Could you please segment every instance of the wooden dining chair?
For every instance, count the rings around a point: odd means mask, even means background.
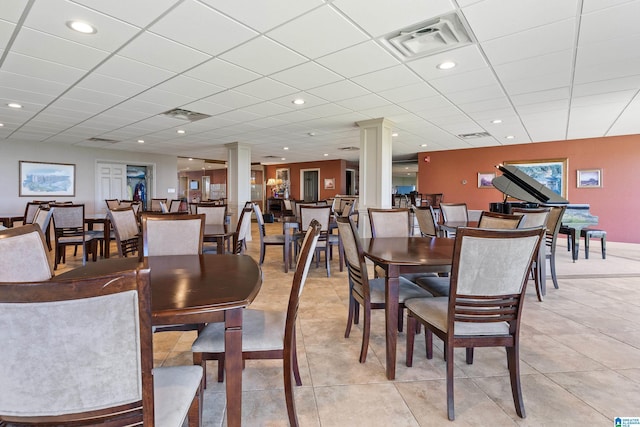
[[[216,205],[204,203],[200,203],[196,205],[196,214],[205,214],[205,224],[225,224],[226,219],[227,215],[227,205]]]
[[[312,221],[315,220],[321,224],[321,232],[319,240],[315,250],[316,254],[316,266],[319,266],[320,253],[324,251],[325,261],[325,266],[327,273],[327,277],[330,277],[330,262],[332,255],[332,250],[333,246],[338,246],[339,255],[340,271],[343,271],[343,265],[342,252],[340,249],[340,244],[339,236],[328,233],[331,219],[331,205],[314,205],[313,206],[305,205],[300,206],[300,231],[304,234]],[[297,242],[299,243],[302,241],[298,235]]]
[[[142,220],[143,250],[143,256],[166,255],[177,255],[202,254],[203,246],[205,218],[204,214],[198,214],[194,215],[173,213],[165,214],[142,213]]]
[[[119,256],[124,257],[138,253],[140,237],[141,235],[136,215],[132,207],[108,210],[108,217],[113,228]]]
[[[369,220],[371,228],[371,233],[372,237],[409,237],[411,228],[410,219],[410,210],[407,208],[383,209],[369,208],[368,210]]]
[[[135,270],[79,279],[0,284],[0,324],[12,326],[0,328],[0,342],[12,344],[0,346],[0,379],[0,425],[100,425],[119,426],[132,425],[182,427],[186,418],[190,427],[201,426],[202,394],[202,369],[198,366],[153,367],[153,345],[151,329],[151,299],[148,267]]]
[[[166,204],[167,202],[167,198],[152,198],[151,203],[151,211],[154,212],[162,212],[162,208],[161,203],[162,202]]]
[[[174,213],[179,212],[180,210],[181,202],[182,204],[181,200],[177,199],[172,199],[170,202],[169,208],[169,212]]]
[[[499,213],[496,212],[482,211],[478,223],[478,228],[499,229],[514,229],[518,228],[523,218],[521,215],[515,215]]]
[[[254,203],[253,207],[257,221],[260,238],[260,247],[259,264],[263,265],[267,246],[282,246],[283,254],[283,261],[285,264],[285,271],[287,271],[291,260],[286,259],[285,253],[291,254],[291,248],[287,251],[285,251],[285,234],[266,234],[266,231],[264,219],[260,206]]]
[[[525,412],[520,383],[519,360],[519,339],[520,321],[529,271],[538,251],[540,241],[544,236],[544,227],[514,230],[494,230],[474,228],[461,228],[456,232],[449,296],[443,297],[407,299],[405,303],[408,313],[406,356],[406,366],[412,366],[415,335],[418,322],[425,326],[426,348],[427,358],[431,359],[433,355],[432,343],[434,334],[443,341],[446,366],[447,411],[449,420],[454,420],[454,347],[465,347],[467,352],[467,363],[473,363],[473,349],[477,347],[506,347],[507,363],[510,375],[512,394],[517,414],[524,419]]]
[[[512,208],[510,212],[514,215],[519,215],[523,216],[523,219],[518,228],[527,228],[543,226],[546,230],[548,217],[551,208]],[[544,298],[544,282],[546,279],[546,265],[545,248],[541,248],[538,253],[538,257],[534,262],[532,268],[532,272],[535,282],[535,288],[538,300],[542,302]],[[540,243],[544,245],[544,238]]]
[[[93,255],[93,261],[96,261],[98,239],[104,235],[103,231],[93,231],[85,230],[85,204],[55,204],[53,212],[53,218],[55,242],[54,269],[57,269],[58,264],[66,261],[66,247],[71,246],[77,248],[82,247],[82,262],[85,266],[87,259],[87,255],[90,251]]]
[[[0,282],[24,282],[49,280],[54,275],[53,262],[43,233],[38,224],[27,224],[20,227],[8,228],[0,231]]]
[[[421,207],[413,205],[412,210],[417,220],[419,226],[420,232],[423,237],[438,237],[439,233],[435,213],[433,207],[429,206]]]
[[[282,359],[285,397],[290,426],[298,426],[293,389],[293,380],[298,386],[302,385],[299,372],[296,347],[296,321],[300,298],[305,285],[306,279],[316,244],[320,235],[321,226],[316,220],[309,225],[305,234],[300,255],[294,275],[286,312],[248,308],[243,311],[242,344],[242,354],[243,360],[256,359]],[[206,360],[218,360],[218,382],[223,381],[225,356],[224,323],[209,323],[201,332],[192,346],[193,364],[202,366],[206,376]]]
[[[363,332],[360,356],[360,363],[365,363],[367,355],[370,333],[371,309],[382,309],[386,308],[385,297],[385,277],[370,279],[368,275],[367,266],[355,223],[352,218],[339,216],[336,220],[343,245],[349,277],[349,307],[345,338],[349,338],[352,324],[359,324],[359,307],[363,307]],[[404,302],[408,298],[429,297],[430,294],[409,280],[401,276],[399,280],[399,295],[398,330],[402,330]]]
[[[120,207],[120,201],[117,199],[105,199],[105,202],[107,206],[107,210],[116,209]]]

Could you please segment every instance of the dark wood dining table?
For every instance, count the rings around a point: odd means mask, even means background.
[[[13,227],[13,222],[16,221],[23,221],[24,217],[24,214],[14,214],[0,213],[0,223],[6,227],[9,228]]]
[[[150,269],[152,316],[152,325],[157,326],[180,324],[198,324],[214,322],[225,322],[225,356],[227,419],[227,426],[241,426],[242,378],[242,324],[243,310],[256,298],[262,283],[262,276],[258,264],[250,257],[245,255],[215,254],[201,255],[157,256],[146,257],[143,261]],[[97,263],[93,263],[59,275],[55,278],[88,277],[135,268],[139,260],[135,258],[114,258]]]
[[[387,237],[385,238],[370,238],[362,239],[362,244],[364,255],[378,265],[385,269],[386,274],[385,287],[385,314],[386,336],[386,377],[391,380],[395,378],[397,337],[399,290],[399,276],[406,273],[427,272],[450,272],[453,257],[454,239],[435,237]]]

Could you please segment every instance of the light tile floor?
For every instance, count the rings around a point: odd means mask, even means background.
[[[593,240],[589,261],[581,250],[579,261],[573,264],[562,240],[557,251],[557,266],[560,289],[554,289],[549,279],[546,300],[538,303],[532,281],[528,287],[521,330],[521,376],[527,417],[521,420],[515,412],[510,390],[505,351],[500,349],[476,349],[474,365],[465,364],[463,350],[457,351],[455,365],[455,426],[551,425],[611,426],[615,416],[640,416],[640,245],[608,242],[607,260],[600,259],[599,242]],[[327,278],[325,269],[312,266],[301,302],[298,326],[298,350],[303,386],[294,389],[301,426],[440,426],[449,424],[446,414],[445,365],[437,338],[432,361],[424,358],[424,335],[417,339],[413,368],[404,365],[405,333],[399,335],[397,380],[386,381],[384,366],[384,318],[381,310],[374,310],[370,350],[365,365],[358,362],[361,334],[359,326],[354,327],[350,338],[344,338],[347,309],[347,273],[339,271],[337,255],[332,262],[331,278]],[[284,398],[281,361],[247,361],[243,377],[243,426],[284,426],[288,425]],[[264,281],[254,306],[285,308],[293,273],[283,273],[281,252],[278,247],[269,247],[263,269]],[[154,335],[156,365],[192,364],[190,346],[195,336],[192,332],[165,332]],[[226,426],[224,385],[215,381],[216,362],[208,362],[208,386],[204,398],[204,426]],[[254,223],[253,235],[256,240],[248,243],[248,253],[257,259],[259,252],[258,234]],[[269,233],[281,232],[280,224],[267,224]],[[68,255],[66,269],[79,265]]]

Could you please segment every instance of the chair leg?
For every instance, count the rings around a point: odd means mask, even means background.
[[[448,419],[452,421],[455,419],[454,402],[454,358],[453,345],[448,345],[445,341],[446,367],[446,371],[447,405]]]
[[[301,387],[302,383],[300,375],[298,362],[297,355],[297,349],[295,333],[294,334],[292,348],[292,368],[296,385]]]
[[[466,350],[466,363],[470,365],[473,364],[474,350],[474,348],[472,347],[467,347]]]
[[[519,417],[524,418],[526,417],[523,399],[522,397],[519,366],[519,352],[518,345],[517,343],[512,347],[506,347],[508,365],[510,376],[511,387],[516,411]]]
[[[203,382],[201,382],[187,413],[188,427],[200,427],[202,424],[203,397]]]
[[[193,364],[201,366],[203,370],[203,388],[206,388],[206,362],[207,361],[203,360],[202,353],[193,353]]]
[[[397,323],[398,332],[403,332],[403,321],[404,309],[401,307],[399,307],[398,312],[398,325]]]
[[[537,297],[540,302],[542,302],[544,298],[543,296],[542,289],[542,280],[546,280],[542,276],[541,272],[540,267],[539,265],[534,265],[536,266],[532,267],[535,284],[535,286]]]
[[[370,335],[370,325],[371,309],[366,303],[363,307],[364,315],[363,314],[364,319],[362,343],[361,347],[360,360],[359,358],[360,363],[365,363],[367,355]]]
[[[407,367],[411,367],[412,365],[414,347],[415,335],[416,323],[417,323],[416,319],[412,316],[410,311],[408,311],[407,320],[407,325],[406,348],[406,363],[405,361]]]
[[[349,299],[348,318],[344,336],[346,337],[344,338],[349,338],[352,325],[352,323],[354,320],[354,316],[355,306],[358,304],[352,296],[350,296]]]
[[[223,382],[224,378],[225,364],[225,360],[224,355],[221,355],[219,359],[218,360],[218,382]],[[243,361],[243,370],[244,368],[244,359]]]
[[[559,287],[556,274],[555,261],[555,253],[556,252],[552,251],[550,259],[550,267],[552,278],[553,283],[555,288],[559,290]]]
[[[293,378],[292,374],[293,354],[285,349],[283,356],[283,373],[285,394],[285,398],[290,427],[298,427],[298,423],[295,406],[295,401],[293,393]]]
[[[433,355],[433,335],[431,331],[425,325],[425,330],[426,358],[428,359],[432,359]]]
[[[262,265],[264,262],[265,254],[265,250],[266,248],[264,244],[261,244],[260,249],[260,260],[259,264]],[[284,252],[284,247],[283,250]]]

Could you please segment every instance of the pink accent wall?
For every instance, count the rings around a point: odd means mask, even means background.
[[[444,193],[444,202],[466,202],[469,209],[489,210],[489,203],[502,201],[504,195],[496,189],[477,189],[477,172],[499,172],[494,166],[505,161],[568,158],[568,200],[572,203],[590,203],[590,213],[599,217],[599,228],[606,230],[608,241],[640,243],[640,139],[640,135],[622,136],[562,141],[445,151],[425,152],[418,153],[419,167],[417,188],[420,193]],[[602,169],[603,188],[577,188],[577,169]]]

